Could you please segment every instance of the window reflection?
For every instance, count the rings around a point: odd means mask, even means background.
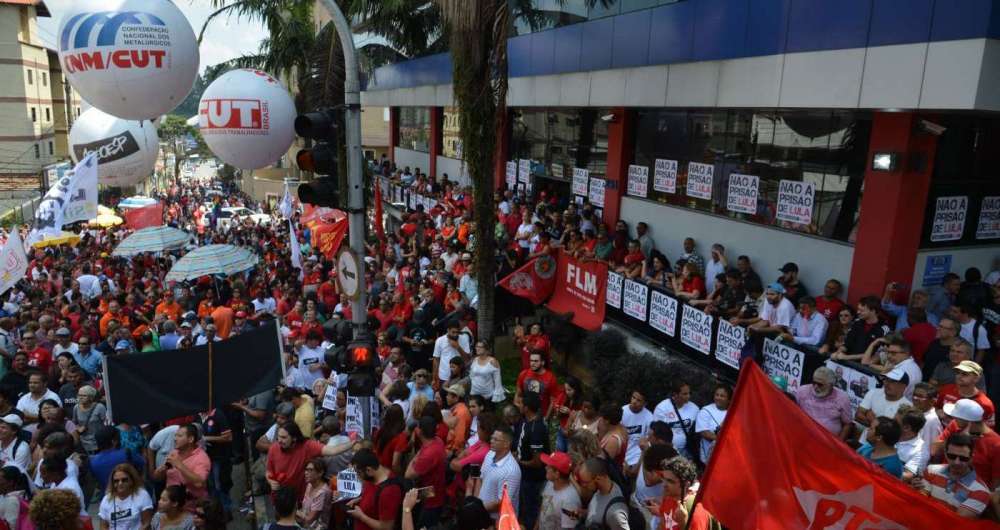
[[[511,141],[511,159],[532,159],[532,173],[537,176],[567,181],[571,179],[573,168],[587,168],[593,177],[602,177],[606,174],[607,156],[607,124],[599,118],[607,110],[605,109],[561,109],[557,111],[547,110],[519,109],[512,112]]]
[[[449,158],[462,159],[462,141],[459,135],[460,130],[459,119],[459,107],[445,107],[443,111],[442,142],[442,155]]]
[[[400,107],[399,114],[399,137],[400,147],[407,149],[423,152],[430,152],[430,138],[431,120],[429,107]]]

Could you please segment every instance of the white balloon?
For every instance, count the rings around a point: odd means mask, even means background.
[[[115,116],[128,119],[147,119],[167,113],[179,105],[190,92],[197,74],[200,60],[196,38],[190,24],[178,8],[170,0],[76,0],[61,22],[57,37],[60,62],[67,77],[83,98],[95,107]]]
[[[155,164],[159,148],[158,136],[154,125],[149,120],[141,121],[123,120],[93,107],[75,120],[69,135],[70,151],[73,161],[77,162],[91,152],[96,151],[98,155],[98,174],[100,184],[114,186],[128,186],[138,183],[150,175]]]
[[[199,104],[199,127],[206,144],[218,158],[231,165],[243,169],[259,169],[272,164],[287,152],[294,139],[294,122],[296,111],[293,100],[278,80],[264,72],[247,69],[229,71],[214,81],[204,92]]]

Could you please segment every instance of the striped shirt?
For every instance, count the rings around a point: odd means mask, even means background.
[[[516,512],[518,508],[519,489],[521,480],[521,468],[512,453],[508,453],[505,457],[497,461],[495,451],[491,450],[486,456],[482,464],[481,471],[482,483],[478,497],[484,504],[501,501],[504,483],[507,485],[508,494]],[[495,519],[498,515],[499,511],[490,513]]]
[[[990,502],[990,492],[986,485],[976,478],[975,472],[971,471],[962,477],[955,479],[950,476],[947,464],[929,465],[924,474],[925,486],[929,487],[930,495],[949,504],[953,509],[964,508],[980,515]]]

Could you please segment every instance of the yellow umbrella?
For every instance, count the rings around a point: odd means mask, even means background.
[[[80,236],[77,234],[63,231],[61,234],[52,236],[45,235],[42,240],[37,242],[32,245],[35,248],[42,248],[52,246],[58,246],[63,244],[76,245],[80,240]]]
[[[113,214],[101,214],[87,222],[89,225],[98,227],[107,228],[120,225],[125,221],[122,218]]]

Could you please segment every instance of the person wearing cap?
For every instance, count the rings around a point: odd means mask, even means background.
[[[235,312],[235,319],[231,335],[239,335],[250,331],[254,328],[247,320],[248,314],[243,310]]]
[[[540,454],[540,460],[545,466],[545,476],[546,482],[541,495],[541,506],[538,521],[537,530],[562,530],[575,528],[578,522],[575,518],[569,516],[565,512],[577,512],[581,506],[581,500],[576,488],[570,483],[570,475],[572,468],[572,461],[568,454],[559,451],[548,454]]]
[[[775,335],[786,332],[790,326],[795,315],[795,307],[784,295],[786,289],[779,283],[775,282],[769,285],[764,293],[766,299],[758,317],[748,318],[733,317],[731,323],[739,325],[746,325],[751,332],[759,336],[766,336]]]
[[[115,355],[121,355],[125,354],[132,353],[133,349],[132,343],[128,340],[123,339],[116,342],[114,351]]]
[[[450,409],[450,415],[444,420],[450,429],[447,438],[446,449],[453,455],[460,453],[465,447],[467,438],[469,434],[472,421],[472,416],[465,402],[466,388],[463,384],[457,383],[445,387],[447,405]]]
[[[983,374],[983,368],[977,363],[970,360],[964,360],[953,367],[956,382],[944,385],[939,388],[937,401],[935,405],[937,409],[943,410],[946,405],[962,399],[969,399],[979,404],[984,410],[984,421],[992,428],[995,424],[995,406],[991,399],[977,386]]]
[[[947,357],[936,363],[930,377],[929,381],[939,387],[955,383],[955,374],[954,367],[963,361],[973,361],[973,350],[972,345],[960,337],[954,336],[959,326],[953,319],[944,318],[939,325],[938,335],[951,334],[947,341],[942,340],[940,344]],[[985,378],[980,378],[977,387],[982,390],[986,391]],[[927,359],[925,356],[925,368]]]
[[[793,262],[788,262],[782,266],[779,270],[782,274],[777,278],[776,282],[782,284],[785,288],[786,296],[794,305],[798,304],[799,299],[808,294],[806,287],[799,279],[799,269],[797,264]]]
[[[917,488],[927,492],[930,496],[942,501],[951,507],[958,515],[972,519],[978,518],[991,503],[991,495],[989,487],[978,476],[971,462],[975,455],[973,438],[965,433],[954,433],[944,440],[942,445],[946,463],[928,466],[920,480],[913,483]]]
[[[0,467],[14,466],[26,473],[32,462],[30,445],[17,436],[23,424],[23,419],[18,414],[10,413],[0,418]]]
[[[848,330],[842,346],[830,356],[835,360],[843,360],[858,361],[862,359],[866,350],[873,341],[886,335],[890,332],[889,326],[880,319],[881,301],[877,296],[865,296],[859,300],[857,308],[857,317]]]
[[[945,441],[952,435],[958,433],[963,433],[968,435],[972,438],[974,446],[974,455],[971,463],[979,479],[994,491],[1000,486],[1000,435],[988,426],[985,421],[985,411],[977,402],[967,399],[962,399],[944,406],[944,412],[951,420],[939,436],[931,446],[931,455],[938,458],[942,456]]]
[[[881,388],[870,389],[865,395],[855,414],[855,421],[866,426],[860,437],[862,441],[866,440],[868,428],[876,425],[879,417],[895,418],[900,406],[905,405],[913,406],[911,402],[903,396],[909,382],[909,377],[904,370],[896,368],[883,376],[883,384]]]
[[[904,395],[907,399],[911,399],[915,385],[923,380],[921,367],[912,359],[910,343],[899,334],[894,333],[873,341],[866,350],[861,360],[862,364],[882,373],[886,373],[894,369],[901,369],[907,373],[909,379],[909,383]],[[880,354],[875,351],[883,347],[885,358],[883,362]]]
[[[67,352],[75,357],[79,350],[78,345],[72,342],[71,332],[69,328],[61,327],[55,331],[56,342],[52,350],[52,355],[57,358],[62,352]]]

